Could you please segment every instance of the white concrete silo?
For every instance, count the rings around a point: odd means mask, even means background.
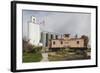
[[[40,33],[40,25],[38,24],[36,24],[36,18],[32,16],[32,22],[29,23],[29,41],[30,39],[29,43],[31,43],[33,45],[38,46],[40,41],[40,37],[41,39],[40,35],[41,31]]]

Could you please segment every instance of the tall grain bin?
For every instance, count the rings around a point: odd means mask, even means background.
[[[38,24],[36,24],[36,18],[32,16],[32,22],[29,23],[29,39],[30,41],[29,42],[33,45],[37,45],[35,46],[39,45],[40,39],[40,25]]]

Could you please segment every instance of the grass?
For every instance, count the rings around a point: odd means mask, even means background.
[[[24,52],[23,55],[23,62],[29,63],[30,62],[40,62],[42,58],[42,57],[41,53],[28,53]]]
[[[60,61],[64,60],[64,56],[60,55],[50,55],[49,53],[48,57],[49,61]]]
[[[67,50],[62,51],[64,50],[60,51],[59,51],[54,54],[50,54],[50,52],[48,56],[49,61],[59,61],[72,60],[77,60],[90,59],[90,57],[88,56],[84,56],[84,54],[76,54],[76,52],[70,52]]]

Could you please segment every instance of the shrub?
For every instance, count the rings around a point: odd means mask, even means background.
[[[35,51],[35,52],[39,53],[37,52],[41,52],[42,48],[43,47],[38,46],[34,46],[33,48]]]
[[[35,52],[34,48],[33,50],[33,45],[32,45],[28,43],[26,49],[27,47],[26,52],[29,53]]]
[[[36,53],[41,52],[42,48],[42,46],[36,46],[29,43],[29,41],[27,41],[23,40],[23,52],[32,53]]]

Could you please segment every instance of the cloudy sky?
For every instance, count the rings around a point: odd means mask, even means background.
[[[31,16],[35,16],[37,20],[36,20],[38,24],[40,23],[44,23],[39,25],[41,26],[41,31],[45,31],[57,33],[62,34],[71,34],[71,36],[75,36],[77,34],[79,38],[81,35],[87,35],[90,39],[91,25],[91,14],[87,13],[83,13],[67,12],[57,12],[43,11],[27,10],[23,10],[23,14],[22,12],[23,16],[23,37],[27,37],[28,35],[28,22],[31,22]]]

